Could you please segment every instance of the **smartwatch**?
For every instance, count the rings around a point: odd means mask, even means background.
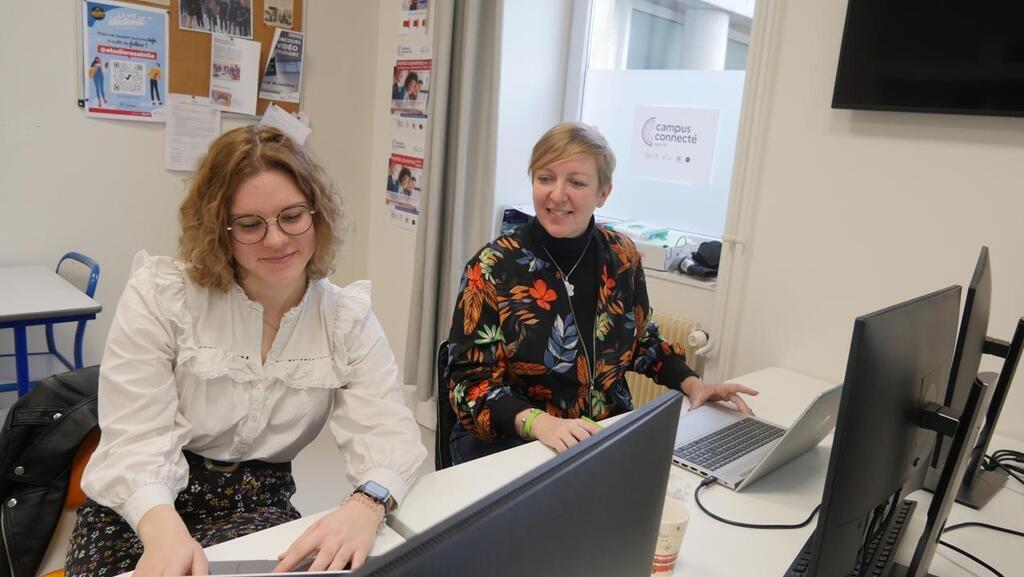
[[[356,488],[355,492],[365,495],[383,506],[386,514],[392,512],[395,507],[395,501],[392,497],[388,489],[382,485],[372,480],[368,480]]]

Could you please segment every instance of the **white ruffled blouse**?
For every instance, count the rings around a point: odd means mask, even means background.
[[[256,459],[271,462],[289,462],[328,424],[347,463],[349,480],[354,486],[371,479],[387,487],[400,503],[426,454],[414,418],[404,403],[394,358],[380,325],[370,309],[370,282],[361,280],[342,289],[325,279],[311,281],[301,302],[285,314],[265,361],[261,363],[262,305],[248,298],[238,285],[226,292],[198,287],[185,274],[184,265],[166,257],[153,257],[142,251],[135,256],[132,275],[117,307],[101,365],[99,389],[100,442],[85,471],[82,486],[89,498],[118,512],[134,528],[149,509],[162,503],[172,506],[178,493],[188,485],[188,467],[182,449],[213,459],[234,462]]]

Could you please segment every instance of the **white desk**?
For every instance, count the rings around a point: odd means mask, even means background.
[[[298,538],[303,531],[330,511],[328,510],[287,523],[209,547],[204,548],[208,561],[229,561],[274,559],[288,548],[294,540]],[[380,555],[404,542],[403,538],[386,526],[378,535],[371,556]],[[117,577],[131,577],[134,572],[127,572]]]
[[[804,529],[779,531],[749,530],[722,524],[704,515],[690,499],[691,518],[674,575],[721,577],[750,576],[781,576],[813,530],[817,519]],[[389,524],[406,539],[430,527],[556,454],[535,442],[425,476],[416,483]],[[831,435],[818,447],[738,493],[715,485],[702,491],[702,502],[712,511],[727,518],[752,522],[796,523],[803,520],[821,499],[829,457]],[[749,402],[758,415],[785,426],[792,423],[817,394],[833,384],[785,369],[771,368],[732,379],[760,390],[762,394]],[[970,527],[953,533],[945,538],[1009,573],[1024,563],[1024,545],[1017,537]],[[955,504],[949,521],[980,520],[1017,529],[1024,529],[1024,490],[1010,484],[980,513]],[[931,569],[942,577],[982,575],[974,565],[950,550],[940,546]],[[929,495],[923,491],[912,494],[910,498],[921,501],[897,561],[907,564],[923,525]],[[673,474],[688,480],[690,494],[701,478],[676,467]],[[1020,448],[1024,444],[998,437],[992,440],[991,448]]]
[[[223,561],[253,559],[272,559],[285,551],[309,526],[334,509],[331,509],[268,529],[212,546],[205,549],[207,558],[212,561]],[[388,527],[384,527],[377,537],[371,555],[380,555],[402,543],[404,539]]]
[[[425,530],[555,455],[553,451],[534,442],[465,464],[429,474],[419,479],[389,523],[396,533],[379,539],[373,554],[379,554],[405,539]],[[817,520],[804,529],[773,531],[743,529],[719,523],[703,514],[690,500],[691,518],[675,571],[675,576],[728,577],[781,576],[811,533]],[[794,523],[803,520],[821,499],[829,456],[830,436],[818,447],[738,493],[715,485],[702,491],[702,502],[712,511],[728,518],[753,522]],[[771,368],[733,379],[763,392],[749,403],[758,415],[783,425],[791,424],[814,396],[832,384],[784,369]],[[1024,564],[1024,544],[1016,537],[978,528],[967,528],[948,535],[943,539],[964,548],[1011,576]],[[985,522],[1021,530],[1024,526],[1024,489],[1012,479],[982,512],[954,504],[949,520],[950,524],[968,520]],[[274,555],[316,519],[317,515],[207,549],[210,559],[234,559],[253,556],[255,551]],[[947,548],[939,547],[931,571],[942,577],[975,577],[986,572]],[[918,491],[909,497],[921,501],[896,560],[906,565],[921,530],[930,494]],[[1008,448],[1023,449],[1024,443],[996,436],[990,449]],[[691,492],[701,478],[675,466],[672,476],[684,478]]]
[[[27,327],[52,322],[76,321],[93,319],[102,308],[98,303],[50,269],[42,266],[0,267],[0,329],[13,328],[14,335],[18,396],[27,393],[30,382],[28,363]]]

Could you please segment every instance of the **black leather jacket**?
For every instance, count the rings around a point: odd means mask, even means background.
[[[72,461],[79,446],[91,429],[97,426],[97,393],[99,366],[93,366],[50,377],[42,381],[13,405],[0,432],[0,526],[2,541],[0,549],[0,577],[33,577],[40,565],[61,515],[68,486]]]

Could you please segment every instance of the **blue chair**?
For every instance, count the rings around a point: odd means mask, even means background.
[[[70,283],[80,289],[91,298],[94,297],[100,274],[100,266],[94,259],[77,252],[68,252],[58,261],[56,272]],[[28,356],[48,356],[58,361],[68,370],[80,369],[84,367],[83,356],[83,349],[86,320],[77,321],[74,342],[73,363],[58,350],[54,333],[54,323],[45,323],[45,330],[47,350],[39,352],[30,352]],[[33,375],[33,383],[41,379],[57,373],[64,371],[51,362],[49,374],[41,375]],[[10,385],[0,385],[0,391],[7,390],[13,390]],[[13,354],[2,354],[0,357],[13,357]]]

